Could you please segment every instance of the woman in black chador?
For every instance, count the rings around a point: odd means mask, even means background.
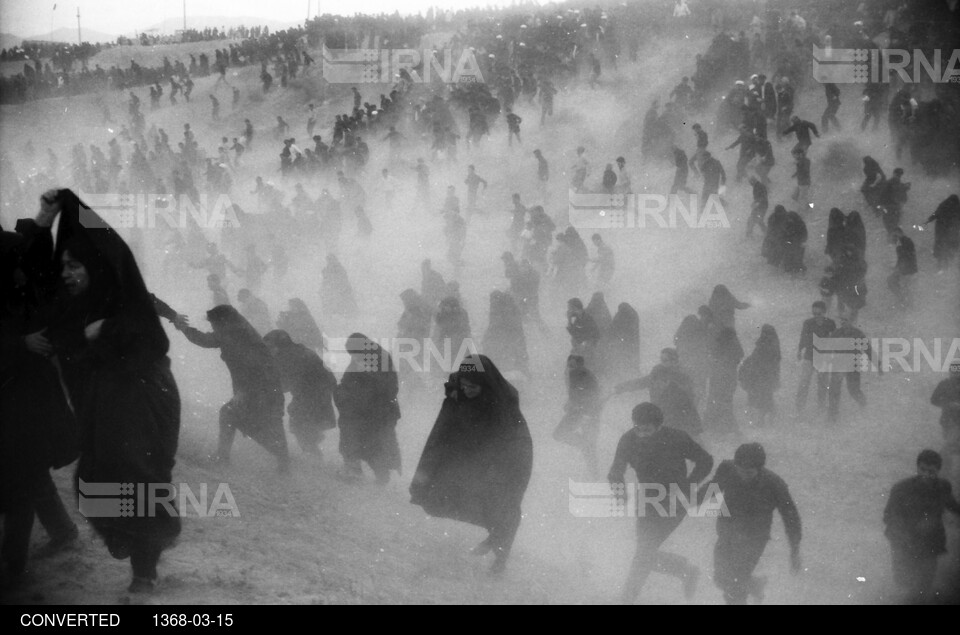
[[[288,302],[288,310],[280,312],[277,321],[277,329],[285,331],[293,341],[316,351],[322,351],[324,348],[322,331],[303,300],[299,298],[291,298]]]
[[[234,396],[220,408],[218,453],[210,458],[219,463],[229,463],[230,453],[237,430],[254,440],[277,457],[281,473],[289,469],[289,456],[283,424],[284,397],[279,373],[269,350],[251,324],[231,305],[219,305],[206,313],[214,332],[205,333],[181,323],[178,327],[189,341],[203,348],[220,348],[222,359],[230,372]]]
[[[445,297],[440,302],[435,316],[434,343],[438,351],[444,355],[444,359],[449,359],[451,364],[456,364],[460,359],[461,353],[476,351],[472,338],[469,316],[456,297]],[[446,355],[449,349],[449,357]]]
[[[738,377],[738,368],[744,356],[744,352],[734,329],[727,326],[719,331],[713,343],[709,356],[710,373],[708,399],[704,419],[708,426],[717,431],[726,433],[737,432],[738,428],[733,408],[734,398]]]
[[[505,372],[518,371],[528,374],[528,357],[521,315],[512,295],[495,289],[490,296],[490,309],[489,324],[483,338],[482,345],[484,353],[499,360]]]
[[[335,428],[337,424],[332,399],[337,383],[335,375],[327,368],[315,350],[293,341],[288,333],[282,330],[273,330],[263,338],[275,361],[279,371],[283,390],[290,393],[292,398],[287,410],[289,417],[289,426],[303,452],[321,458],[320,442],[324,439],[324,431]]]
[[[348,317],[357,315],[358,309],[353,290],[348,277],[346,270],[335,255],[329,254],[327,258],[327,264],[322,271],[321,292],[321,307],[324,315],[329,316],[338,315]]]
[[[617,311],[606,334],[606,341],[609,349],[608,364],[608,372],[612,380],[618,383],[636,377],[640,367],[640,331],[639,316],[636,310],[627,303],[621,303],[618,307]]]
[[[180,400],[167,355],[169,343],[131,251],[118,234],[67,189],[44,194],[41,215],[60,215],[56,253],[62,264],[62,291],[48,333],[59,361],[80,428],[80,457],[77,469],[78,488],[82,494],[86,483],[131,483],[147,492],[152,489],[160,497],[176,493],[171,483],[180,426]],[[88,514],[89,521],[103,538],[112,556],[119,559],[131,558],[133,575],[130,592],[151,591],[157,576],[157,565],[162,551],[172,545],[180,532],[180,522],[175,507],[158,503],[151,509],[136,509],[133,516],[106,517]]]
[[[763,426],[771,420],[776,412],[774,393],[780,388],[780,373],[781,355],[779,338],[773,325],[765,324],[762,328],[753,353],[744,360],[739,369],[740,384],[748,396],[748,406],[751,411],[751,420],[759,426]]]
[[[750,308],[751,304],[738,300],[725,285],[721,284],[715,286],[708,304],[709,308],[712,312],[714,320],[722,327],[727,327],[735,329],[735,311]]]
[[[367,463],[374,472],[378,485],[388,484],[391,470],[401,471],[401,458],[396,433],[396,425],[401,416],[397,398],[399,390],[398,376],[390,355],[375,342],[361,333],[353,333],[348,339],[346,347],[351,359],[335,392],[335,402],[339,412],[340,452],[345,462],[344,479],[355,480],[362,478],[362,461]]]
[[[491,573],[503,573],[521,518],[521,503],[531,475],[533,454],[531,437],[525,420],[520,410],[518,392],[502,375],[490,359],[484,355],[471,355],[464,360],[445,385],[446,395],[436,422],[429,436],[410,488],[411,502],[422,507],[431,516],[458,520],[486,528],[490,535],[472,552],[480,556],[494,551],[495,559]]]

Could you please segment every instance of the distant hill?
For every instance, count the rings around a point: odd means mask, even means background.
[[[34,40],[60,42],[64,42],[73,44],[77,43],[77,30],[74,28],[60,28],[50,33],[22,38],[24,40]],[[112,42],[116,40],[117,36],[96,31],[89,29],[81,29],[82,40],[90,43],[107,42]]]
[[[0,49],[10,49],[8,48],[19,46],[19,45],[23,38],[19,36],[13,34],[7,33],[0,33]]]
[[[197,16],[187,15],[187,29],[219,28],[224,27],[228,28],[242,26],[250,27],[259,26],[266,26],[273,30],[279,30],[301,25],[303,21],[281,21],[245,16]],[[143,30],[152,33],[156,31],[162,34],[171,34],[183,28],[183,18],[170,18]]]

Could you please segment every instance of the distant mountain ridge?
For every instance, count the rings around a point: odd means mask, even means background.
[[[272,31],[303,25],[303,21],[285,21],[245,16],[193,16],[187,15],[187,28],[201,30],[207,28],[220,28],[267,26]],[[49,33],[25,37],[10,33],[0,33],[0,48],[9,48],[19,46],[24,40],[77,43],[77,28],[62,27]],[[140,32],[163,35],[171,35],[183,28],[183,18],[179,17],[168,19],[137,31],[124,33],[124,36],[133,37]],[[110,34],[91,29],[81,28],[82,40],[91,43],[114,42],[120,34]]]
[[[68,28],[64,27],[55,30],[50,33],[20,38],[17,35],[12,37],[22,40],[62,42],[73,44],[78,42],[76,28]],[[101,32],[91,29],[81,28],[82,41],[93,43],[104,42],[112,42],[116,40],[118,36]]]
[[[200,30],[206,28],[219,28],[224,27],[228,28],[242,26],[248,27],[263,26],[269,27],[271,31],[302,25],[304,21],[283,21],[246,16],[192,16],[188,14],[187,19],[187,28]],[[144,29],[147,33],[158,32],[162,34],[172,34],[183,28],[183,21],[182,17],[168,19]]]
[[[8,49],[14,47],[19,46],[23,39],[20,36],[9,33],[0,33],[0,49]]]

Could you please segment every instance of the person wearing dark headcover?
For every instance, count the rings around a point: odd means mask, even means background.
[[[265,335],[264,339],[274,359],[280,374],[282,390],[290,393],[292,398],[287,410],[290,428],[303,452],[322,458],[320,443],[324,437],[324,431],[335,428],[337,424],[332,399],[337,383],[336,377],[325,365],[316,351],[302,344],[294,342],[288,333],[282,330],[274,330]]]
[[[469,316],[457,298],[451,297],[445,297],[439,304],[435,317],[435,327],[433,339],[438,351],[446,358],[449,354],[450,364],[457,364],[463,351],[475,352],[475,345],[473,344]]]
[[[629,304],[624,302],[619,305],[608,330],[606,336],[609,351],[607,367],[609,376],[613,381],[618,382],[634,377],[640,368],[640,331],[639,316],[636,310]]]
[[[351,481],[362,479],[362,462],[366,462],[374,472],[378,484],[382,486],[389,482],[391,471],[401,472],[401,457],[395,428],[401,416],[397,398],[399,390],[398,376],[390,355],[375,342],[361,333],[353,333],[347,340],[346,348],[350,355],[350,362],[335,391],[335,403],[339,412],[340,452],[344,460],[344,478]]]
[[[735,328],[735,311],[750,308],[749,303],[739,301],[725,285],[719,284],[714,287],[713,291],[708,304],[714,319],[719,326],[724,327]]]
[[[777,267],[781,265],[783,258],[783,252],[782,248],[784,228],[786,223],[787,215],[787,210],[781,205],[776,205],[773,211],[767,219],[767,230],[761,248],[761,255],[767,260],[768,264]]]
[[[898,167],[893,172],[892,176],[883,183],[878,192],[875,211],[879,213],[890,242],[893,242],[893,232],[901,223],[903,205],[907,200],[911,184],[902,182],[904,170]]]
[[[649,575],[654,571],[681,579],[686,599],[693,598],[700,570],[679,555],[661,550],[661,547],[686,516],[686,507],[675,504],[677,496],[696,501],[697,490],[707,479],[713,467],[713,458],[686,433],[665,425],[664,413],[653,403],[641,403],[632,410],[633,427],[622,435],[618,443],[613,463],[607,477],[618,496],[625,496],[625,474],[628,467],[632,467],[636,475],[637,483],[643,488],[641,496],[650,497],[643,504],[644,509],[638,509],[637,528],[638,545],[628,578],[622,590],[621,601],[632,605]],[[658,493],[671,499],[657,501]],[[694,465],[688,474],[688,462]],[[664,513],[667,506],[672,513]]]
[[[180,398],[167,355],[169,343],[132,253],[117,233],[67,189],[44,193],[36,225],[48,228],[59,213],[60,218],[54,255],[62,264],[62,291],[49,326],[49,340],[58,359],[80,430],[80,456],[76,476],[81,493],[86,483],[131,483],[175,496],[175,489],[171,482],[180,426]],[[141,509],[133,516],[109,517],[87,515],[115,559],[131,558],[133,574],[130,592],[151,591],[157,578],[157,564],[163,550],[173,545],[180,532],[180,520],[175,507],[158,502],[150,509]]]
[[[752,421],[761,427],[767,423],[767,418],[775,416],[774,392],[780,387],[780,368],[781,356],[779,338],[773,326],[764,324],[754,350],[742,363],[739,370],[739,378],[741,386],[748,395],[748,406],[753,412]]]
[[[482,350],[487,356],[497,360],[500,366],[505,372],[518,371],[527,374],[529,370],[526,342],[520,312],[512,296],[506,292],[495,290],[490,294],[490,312],[488,326],[482,341]]]
[[[960,250],[960,199],[957,194],[952,194],[941,203],[926,222],[935,222],[934,231],[934,256],[937,260],[939,271],[944,271]]]
[[[420,506],[431,516],[457,520],[486,528],[490,535],[472,552],[478,555],[496,554],[491,573],[498,574],[504,571],[522,517],[521,504],[532,472],[533,450],[531,435],[520,409],[518,392],[503,376],[491,360],[483,355],[473,355],[465,359],[445,384],[445,397],[437,419],[427,440],[410,489],[412,503]]]
[[[754,226],[759,226],[762,231],[766,232],[766,226],[764,222],[769,205],[768,190],[766,185],[755,177],[752,176],[748,179],[752,187],[752,192],[753,198],[750,217],[747,224],[746,231],[746,237],[752,238]]]
[[[598,291],[593,294],[585,310],[593,319],[599,330],[602,338],[606,334],[612,322],[612,315],[605,301],[604,294]]]
[[[592,316],[584,310],[582,302],[579,298],[573,298],[568,301],[567,319],[568,323],[567,330],[571,338],[571,347],[573,351],[584,351],[588,349],[592,351],[598,343],[601,335],[598,327]]]
[[[397,324],[397,338],[403,345],[404,349],[412,352],[405,354],[406,358],[412,361],[413,367],[405,371],[401,370],[401,383],[411,380],[414,387],[420,387],[419,372],[408,373],[414,371],[425,370],[425,348],[430,337],[431,321],[432,310],[414,289],[406,289],[400,295],[404,310]]]
[[[949,377],[939,382],[931,396],[931,404],[941,409],[940,423],[944,437],[948,444],[956,446],[960,436],[960,362],[951,363]]]
[[[612,315],[605,301],[603,292],[598,291],[593,294],[585,310],[586,314],[591,317],[599,330],[600,338],[596,351],[596,356],[591,362],[591,368],[603,376],[606,372],[607,363],[610,353],[609,328],[612,322]]]
[[[859,212],[855,210],[849,213],[846,219],[844,227],[844,243],[853,246],[858,252],[862,259],[866,255],[866,229],[861,216]]]
[[[269,310],[265,302],[248,289],[244,288],[238,291],[237,298],[239,304],[238,309],[243,317],[261,334],[265,334],[273,329]]]
[[[750,595],[762,601],[764,580],[752,575],[769,541],[774,509],[780,513],[790,547],[790,571],[795,574],[801,570],[800,546],[802,527],[798,510],[783,479],[765,467],[766,454],[760,443],[747,443],[738,446],[733,459],[721,462],[709,484],[704,489],[709,497],[715,490],[721,492],[728,513],[719,515],[717,519],[717,542],[714,549],[714,580],[728,604],[745,604]]]
[[[583,454],[590,475],[595,477],[597,473],[596,443],[599,431],[599,419],[602,409],[597,379],[586,366],[583,357],[571,354],[567,360],[567,387],[568,397],[564,407],[564,415],[552,434],[554,439],[580,449]]]
[[[704,417],[709,427],[721,432],[737,432],[737,424],[734,413],[733,404],[738,379],[737,375],[739,364],[745,355],[734,328],[727,327],[721,329],[714,340],[709,356],[710,374],[708,398]]]
[[[835,207],[830,210],[828,218],[828,226],[826,236],[826,241],[825,252],[834,262],[838,259],[843,246],[846,217],[840,209]]]
[[[321,292],[321,307],[326,316],[337,315],[348,317],[357,316],[358,308],[346,270],[334,254],[327,254],[327,264],[322,271]]]
[[[279,313],[277,320],[277,330],[284,330],[295,343],[303,345],[316,351],[322,351],[324,347],[323,333],[303,300],[299,298],[291,298],[288,302],[288,309]]]
[[[207,311],[207,317],[213,330],[210,334],[182,324],[178,328],[190,342],[203,348],[218,348],[230,374],[234,396],[220,408],[218,452],[210,458],[216,463],[228,464],[231,450],[237,430],[254,440],[277,457],[281,473],[289,470],[289,456],[283,425],[284,396],[279,372],[268,348],[252,325],[244,319],[233,306],[221,305]]]
[[[786,215],[781,235],[783,256],[782,262],[783,270],[787,273],[798,274],[804,272],[806,268],[803,261],[808,233],[806,224],[802,217],[796,212],[790,211]]]
[[[894,270],[887,279],[888,287],[895,295],[899,307],[906,308],[911,304],[912,277],[918,272],[916,250],[913,240],[906,236],[901,227],[897,227],[891,232],[896,241],[896,253],[897,259]]]
[[[835,267],[836,291],[839,313],[847,313],[855,322],[859,311],[866,305],[867,288],[866,281],[867,265],[861,252],[852,244],[848,244],[843,249]]]
[[[420,294],[423,300],[432,313],[437,310],[439,302],[445,297],[444,295],[446,284],[442,275],[432,268],[431,260],[427,259],[421,263],[421,289]]]
[[[49,268],[53,247],[51,234],[46,227],[38,227],[35,221],[22,221],[31,226],[33,235],[28,239],[24,234],[3,232],[0,244],[0,392],[0,511],[4,519],[0,555],[13,584],[27,569],[31,533],[35,516],[50,537],[38,555],[51,555],[74,544],[80,533],[70,518],[50,475],[50,469],[62,468],[75,460],[78,452],[77,424],[65,398],[51,355],[54,350],[44,334],[49,304],[48,289],[41,288],[42,271]]]
[[[882,168],[876,160],[869,156],[865,156],[862,158],[864,179],[860,189],[868,206],[872,207],[877,204],[877,193],[886,179],[885,175]]]
[[[511,282],[509,291],[517,304],[523,318],[532,318],[542,330],[546,329],[539,312],[539,297],[540,275],[527,259],[523,259],[518,263],[511,252],[505,252],[500,258],[504,261],[505,277]]]

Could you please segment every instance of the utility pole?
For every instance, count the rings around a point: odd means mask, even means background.
[[[82,44],[81,30],[80,21],[80,14],[79,7],[77,7],[77,14],[78,36],[78,44]]]
[[[185,32],[187,28],[186,13],[186,0],[183,0],[183,29]]]

